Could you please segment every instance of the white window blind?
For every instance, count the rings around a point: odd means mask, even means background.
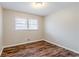
[[[16,28],[16,30],[37,30],[38,28],[38,20],[36,19],[28,19],[16,18],[15,22]]]
[[[29,22],[29,26],[28,26],[30,30],[37,30],[38,28],[38,21],[34,19],[29,19],[28,22]]]

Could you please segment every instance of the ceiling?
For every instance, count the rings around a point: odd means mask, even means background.
[[[73,6],[79,5],[79,3],[77,2],[48,2],[46,7],[42,8],[33,8],[32,6],[32,2],[0,2],[0,5],[4,8],[5,8],[18,11],[25,12],[33,14],[42,16],[46,16],[50,14],[51,12],[54,13],[58,11],[59,10]]]

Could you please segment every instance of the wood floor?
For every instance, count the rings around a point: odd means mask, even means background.
[[[40,41],[36,42],[27,44],[20,45],[12,47],[4,48],[3,52],[2,53],[1,57],[78,57],[79,55],[79,54],[77,54],[71,51],[65,49],[57,46],[53,44],[51,44],[45,41]]]

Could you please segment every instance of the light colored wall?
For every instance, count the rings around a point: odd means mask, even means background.
[[[3,19],[4,27],[3,25],[4,29],[4,46],[14,45],[18,44],[32,41],[39,40],[43,38],[43,20],[44,22],[43,17],[29,14],[21,12],[13,11],[14,10],[3,9],[4,13],[3,11],[4,18],[3,16],[4,21]],[[16,31],[15,28],[15,18],[17,18],[18,17],[27,19],[25,18],[34,18],[38,20],[39,25],[39,29],[35,31],[36,30],[31,30],[29,31],[25,30],[19,31],[21,30]],[[29,39],[31,40],[28,40]]]
[[[0,5],[0,54],[1,54],[3,46],[2,43],[2,38],[3,40],[2,36],[2,32],[3,34],[2,29],[2,9]]]
[[[79,52],[79,7],[78,6],[74,6],[74,7],[65,8],[65,9],[57,11],[56,13],[52,13],[52,14],[46,17],[45,18],[45,39],[46,39],[51,42],[53,42],[60,45],[68,48],[74,50],[72,51],[76,51]]]

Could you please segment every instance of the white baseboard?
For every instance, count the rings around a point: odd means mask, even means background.
[[[66,49],[74,52],[79,54],[79,51],[76,51],[70,48],[64,46],[56,43],[48,40],[43,40],[46,41],[49,43],[54,44],[58,46]]]
[[[38,40],[30,41],[21,43],[10,45],[5,46],[2,48],[5,48],[15,46],[19,45],[24,44],[35,42],[43,40],[44,39],[40,39]]]
[[[0,47],[0,57],[1,55],[3,50],[3,46],[1,49]]]

